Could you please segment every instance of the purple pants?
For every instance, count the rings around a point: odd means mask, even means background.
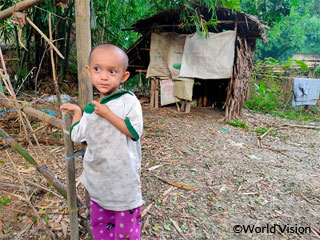
[[[136,240],[140,240],[141,228],[141,214],[140,216],[141,207],[136,208],[131,210],[123,211],[118,211],[106,210],[90,199],[90,215],[92,231],[94,240],[116,240],[125,239]]]

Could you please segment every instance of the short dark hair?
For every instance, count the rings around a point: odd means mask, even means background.
[[[127,69],[129,60],[127,55],[124,50],[117,46],[112,44],[106,43],[102,43],[97,45],[92,48],[89,54],[88,62],[89,66],[91,62],[91,57],[93,52],[94,52],[95,49],[102,47],[106,49],[112,49],[112,48],[117,50],[120,51],[124,58],[124,70],[126,71]]]

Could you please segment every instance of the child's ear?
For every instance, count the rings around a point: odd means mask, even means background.
[[[89,65],[88,67],[88,64],[85,68],[88,75],[90,77]]]
[[[130,74],[130,72],[126,71],[123,75],[121,83],[123,83],[129,78]]]

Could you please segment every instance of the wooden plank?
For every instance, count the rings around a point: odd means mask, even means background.
[[[19,12],[27,9],[33,7],[33,6],[38,4],[42,2],[44,2],[44,0],[25,0],[23,1],[18,3],[13,6],[6,9],[0,12],[0,21],[5,19],[9,17],[15,12]]]
[[[78,83],[79,96],[78,100],[79,104],[82,109],[89,103],[93,100],[93,91],[91,82],[86,72],[85,68],[88,63],[88,57],[91,50],[91,37],[90,14],[90,0],[75,0],[76,25],[76,37],[77,53],[78,75]]]

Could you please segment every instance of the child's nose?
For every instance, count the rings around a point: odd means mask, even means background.
[[[103,80],[107,80],[108,79],[108,75],[107,72],[103,71],[101,74],[101,79]]]

